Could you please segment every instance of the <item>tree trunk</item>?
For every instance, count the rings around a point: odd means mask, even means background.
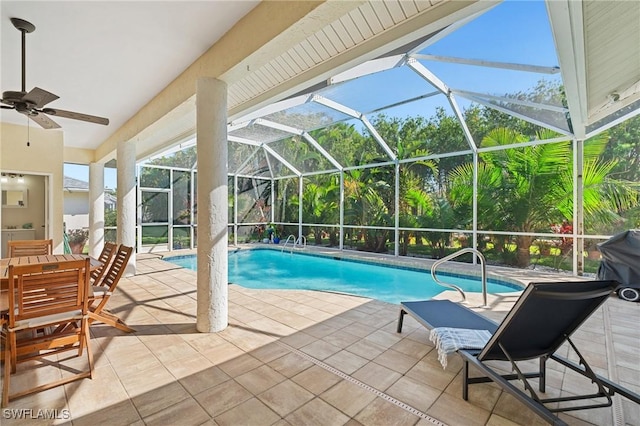
[[[400,248],[399,252],[400,256],[407,256],[408,252],[408,247],[410,243],[410,233],[407,231],[402,231],[401,234],[401,239]]]
[[[339,241],[338,234],[335,230],[331,229],[329,233],[330,246],[333,247],[335,247],[339,245]]]
[[[531,258],[530,252],[530,248],[535,237],[527,236],[517,236],[516,239],[517,250],[516,257],[516,266],[521,268],[525,268],[529,266]]]

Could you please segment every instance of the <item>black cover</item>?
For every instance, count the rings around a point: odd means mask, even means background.
[[[614,280],[621,284],[621,287],[625,287],[640,288],[640,230],[629,230],[615,235],[608,240],[596,245],[602,256],[602,260],[596,276],[597,280]]]

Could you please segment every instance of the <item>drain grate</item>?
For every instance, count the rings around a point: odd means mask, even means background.
[[[341,378],[350,382],[401,408],[406,411],[411,413],[437,426],[447,426],[446,424],[405,403],[404,403],[381,391],[372,387],[337,369],[301,351],[282,342],[276,342],[288,350],[296,354],[318,366],[336,375]]]

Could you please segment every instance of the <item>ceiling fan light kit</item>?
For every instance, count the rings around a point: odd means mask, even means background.
[[[97,124],[108,125],[110,121],[106,118],[54,108],[44,108],[44,106],[55,100],[60,99],[58,96],[38,87],[33,88],[30,92],[26,92],[26,34],[35,31],[35,26],[31,23],[25,20],[18,18],[10,18],[11,21],[15,28],[21,32],[22,38],[22,82],[21,91],[7,91],[3,92],[0,107],[4,109],[13,109],[25,115],[45,129],[49,129],[60,128],[60,126],[48,116],[53,116],[83,121]]]

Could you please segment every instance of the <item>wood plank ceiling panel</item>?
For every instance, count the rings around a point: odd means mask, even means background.
[[[388,29],[394,25],[394,22],[384,2],[374,1],[370,3],[378,19],[381,23],[384,29]]]
[[[397,24],[405,20],[406,17],[402,8],[397,0],[391,1],[385,1],[384,3],[394,23]]]
[[[300,73],[304,70],[308,69],[308,67],[303,59],[299,55],[296,51],[294,47],[286,52],[284,56],[288,63],[290,63],[296,74]]]
[[[285,59],[286,52],[282,55],[274,59],[276,64],[284,71],[284,75],[285,75],[289,76],[286,78],[290,78],[294,76],[295,76],[294,68],[293,68],[291,64],[287,62],[286,57]]]
[[[374,33],[362,12],[361,8],[351,11],[349,15],[352,20],[356,26],[360,34],[366,39],[372,37]]]
[[[384,28],[372,6],[371,3],[367,3],[358,8],[361,10],[365,20],[368,24],[374,34],[378,34],[384,30]]]
[[[588,88],[589,110],[597,108],[605,102],[610,93],[623,91],[640,79],[640,3],[633,1],[628,2],[584,2],[584,8],[586,61]],[[619,31],[623,27],[625,31]]]
[[[329,59],[331,57],[329,53],[319,39],[315,33],[314,35],[310,36],[307,40],[315,50],[322,61]]]
[[[338,51],[327,36],[324,30],[324,29],[315,34],[317,38],[328,53],[331,57],[337,55]]]
[[[313,67],[317,63],[311,56],[313,50],[308,43],[306,45],[302,43],[295,46],[293,50],[294,50],[296,54],[300,57],[304,64],[306,69]]]
[[[346,15],[340,19],[340,21],[348,33],[350,37],[354,44],[358,44],[365,40],[364,36],[360,32],[356,23],[352,19],[351,15]]]
[[[341,21],[335,21],[331,26],[334,30],[344,46],[347,49],[354,46],[356,44],[349,34],[345,27]]]
[[[415,2],[413,1],[408,1],[404,0],[406,1],[401,1],[399,2],[405,16],[412,16],[417,13],[418,13],[418,8]]]
[[[441,2],[438,0],[432,1],[416,0],[418,1],[414,1],[414,3],[419,12],[421,12],[430,8],[434,5]]]
[[[340,37],[336,32],[333,26],[329,25],[323,29],[323,32],[335,48],[338,53],[345,51],[346,47]]]

